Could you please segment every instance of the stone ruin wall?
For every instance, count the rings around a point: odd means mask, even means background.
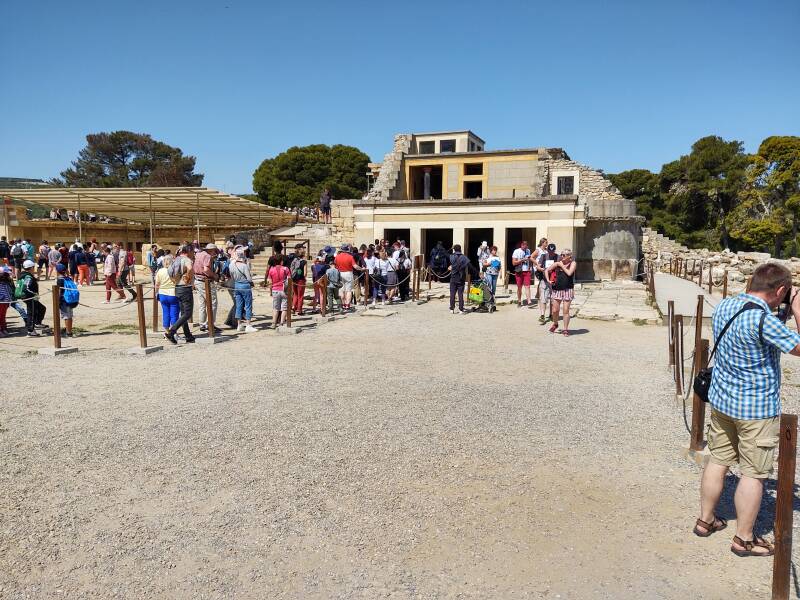
[[[650,228],[644,228],[642,238],[642,251],[645,259],[655,261],[657,265],[666,265],[671,259],[680,258],[688,262],[688,272],[698,276],[701,266],[706,273],[703,285],[707,285],[707,271],[710,264],[714,283],[721,281],[726,271],[728,272],[729,290],[735,293],[743,291],[748,278],[758,265],[768,262],[774,262],[784,265],[791,271],[794,284],[800,286],[800,258],[794,257],[787,259],[774,259],[769,253],[755,252],[733,252],[729,250],[713,251],[706,249],[690,249],[678,243]]]

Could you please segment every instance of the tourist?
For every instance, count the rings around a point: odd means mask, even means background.
[[[217,294],[216,287],[211,283],[218,280],[218,275],[214,272],[213,265],[218,249],[213,243],[208,243],[203,250],[197,252],[194,258],[194,284],[198,299],[198,309],[200,325],[200,331],[207,332],[209,325],[209,319],[212,323],[216,320],[217,302]],[[210,311],[206,303],[206,284],[207,280],[209,284],[211,304]]]
[[[400,250],[397,259],[397,273],[399,293],[399,298],[402,303],[408,300],[410,295],[410,279],[412,263],[408,257],[405,250]]]
[[[61,332],[64,337],[73,337],[73,312],[78,303],[77,299],[70,299],[77,296],[77,288],[75,283],[71,277],[67,274],[64,265],[58,264],[56,270],[58,275],[55,284],[59,292],[59,309],[60,317],[64,325],[64,330]]]
[[[129,282],[129,278],[132,264],[134,263],[132,251],[126,250],[123,246],[123,242],[114,245],[114,251],[117,263],[118,273],[118,288],[127,290],[132,295],[128,302],[132,302],[136,300],[137,294]],[[124,291],[121,295],[125,296]]]
[[[41,278],[43,267],[44,271],[45,279],[49,279],[48,274],[48,257],[50,250],[47,240],[43,240],[38,249],[37,266],[37,277]]]
[[[33,276],[33,271],[36,265],[32,260],[27,259],[23,261],[19,279],[23,279],[22,290],[22,299],[25,304],[27,316],[26,325],[27,335],[30,337],[38,337],[41,335],[38,330],[44,330],[49,329],[42,322],[46,313],[46,306],[38,300],[39,291],[38,280]]]
[[[293,306],[289,308],[297,315],[303,315],[303,303],[306,284],[307,272],[307,262],[305,259],[305,250],[302,243],[295,246],[295,255],[290,264],[291,280],[293,287],[292,292]]]
[[[443,280],[448,276],[449,260],[447,251],[444,246],[442,241],[438,241],[430,253],[429,262],[429,267],[432,274],[437,280]]]
[[[491,253],[487,241],[483,241],[477,252],[477,258],[478,268],[480,272],[484,271],[486,261],[488,260]]]
[[[555,244],[548,244],[547,238],[541,238],[535,254],[533,263],[536,275],[538,303],[540,312],[539,323],[543,325],[551,318],[549,310],[546,313],[546,307],[550,301],[551,286],[545,275],[546,269],[558,260]]]
[[[384,293],[383,306],[387,301],[392,304],[397,288],[397,274],[396,270],[398,265],[397,261],[389,256],[386,250],[380,251],[380,259],[378,265],[383,283],[382,285]]]
[[[14,275],[17,279],[22,276],[23,264],[25,261],[26,252],[23,246],[22,239],[14,241],[10,248],[10,254],[12,262],[12,266],[14,267]]]
[[[179,305],[179,314],[178,319],[165,333],[165,338],[173,344],[177,344],[176,332],[182,327],[185,343],[194,343],[195,339],[189,327],[189,322],[192,317],[193,309],[193,295],[194,273],[193,269],[194,249],[192,245],[187,244],[180,248],[179,254],[167,271],[175,284],[175,292]]]
[[[333,260],[326,259],[326,263],[328,264],[328,268],[325,273],[326,277],[327,285],[328,311],[332,314],[334,312],[335,304],[338,301],[340,310],[343,310],[342,303],[340,296],[339,291],[342,286],[341,276],[340,273],[333,263]]]
[[[0,337],[6,337],[9,335],[6,318],[7,311],[10,305],[15,304],[14,289],[14,284],[11,275],[11,269],[5,265],[0,265]]]
[[[530,305],[531,301],[530,289],[531,277],[531,272],[530,259],[531,253],[528,247],[527,241],[522,241],[519,246],[512,254],[512,265],[514,269],[517,292],[517,304],[518,308],[525,306]],[[525,293],[525,301],[522,300],[523,289]]]
[[[469,259],[463,255],[461,245],[457,244],[453,248],[453,253],[450,258],[450,310],[452,314],[462,314],[464,311],[464,287],[468,271],[477,277],[479,274]],[[456,307],[456,296],[458,300],[458,310]]]
[[[375,255],[374,249],[370,247],[366,251],[364,262],[365,266],[366,279],[369,283],[372,294],[372,305],[375,307],[378,295],[383,299],[382,281],[380,277],[379,260]]]
[[[550,333],[555,333],[558,328],[560,310],[563,306],[563,315],[564,325],[561,332],[564,336],[569,336],[570,306],[574,296],[574,277],[576,266],[571,249],[565,249],[562,254],[561,260],[555,262],[547,268],[545,274],[552,286],[551,297],[553,323],[549,329]]]
[[[487,283],[490,288],[493,301],[496,294],[496,290],[497,282],[502,265],[501,260],[498,255],[498,250],[497,246],[491,246],[489,249],[489,255],[483,260],[481,267],[484,272],[484,277]]]
[[[320,206],[320,211],[324,219],[324,223],[328,224],[331,223],[331,203],[332,197],[329,189],[326,187],[321,194],[319,202]]]
[[[234,257],[228,265],[228,271],[234,286],[235,304],[235,317],[238,322],[237,330],[240,332],[252,333],[258,331],[251,325],[252,315],[253,293],[253,281],[249,266],[247,261],[245,248],[240,246],[236,251]]]
[[[82,253],[77,244],[72,244],[69,250],[68,255],[68,273],[69,277],[74,281],[72,282],[77,282],[78,277],[77,260],[77,255]]]
[[[703,538],[726,527],[727,523],[715,514],[729,468],[738,464],[741,475],[734,497],[736,512],[736,533],[732,540],[731,551],[739,556],[771,556],[774,551],[773,545],[754,533],[753,527],[761,505],[764,481],[773,471],[774,454],[780,434],[781,394],[780,351],[800,357],[800,336],[772,314],[789,294],[791,299],[789,310],[800,329],[800,299],[797,289],[793,289],[791,271],[777,263],[764,263],[754,269],[747,292],[724,300],[714,310],[712,324],[716,345],[712,355],[716,356],[708,396],[711,407],[710,428],[708,434],[709,460],[702,473],[700,514],[693,532]]]
[[[23,243],[26,259],[35,262],[36,260],[36,249],[31,239],[26,239]]]
[[[57,242],[48,252],[48,263],[47,280],[51,277],[55,278],[57,275],[56,267],[61,261],[61,254],[59,250],[59,245]]]
[[[312,283],[314,290],[314,312],[316,312],[323,301],[322,286],[317,283],[322,279],[329,267],[324,255],[319,254],[314,258],[314,262],[312,266]]]
[[[343,244],[334,259],[334,265],[340,274],[342,299],[342,307],[344,311],[350,311],[353,294],[354,270],[360,270],[351,252],[349,244]]]
[[[85,247],[85,251],[87,255],[87,264],[89,268],[89,284],[93,285],[98,278],[97,267],[97,260],[100,255],[100,253],[96,238],[92,238],[89,243]]]
[[[8,265],[11,257],[10,252],[10,247],[6,236],[0,236],[0,265]]]
[[[106,298],[103,304],[109,304],[111,297],[111,289],[115,290],[119,295],[119,300],[125,300],[125,293],[121,291],[117,285],[117,260],[113,251],[115,249],[107,246],[104,248],[103,263],[103,272],[105,279]]]
[[[68,257],[69,249],[66,244],[62,243],[58,245],[58,249],[60,254],[60,263],[68,267]]]
[[[155,275],[158,270],[157,261],[159,248],[156,244],[151,244],[150,248],[146,254],[145,259],[145,263],[151,273],[151,280],[154,284],[155,280]]]
[[[285,289],[286,282],[289,275],[289,269],[282,264],[282,255],[277,254],[270,257],[268,262],[267,283],[271,285],[273,308],[272,328],[276,328],[281,324],[286,324],[288,315],[288,301]]]
[[[176,293],[175,283],[169,275],[169,269],[173,262],[173,256],[167,256],[162,262],[162,267],[156,270],[154,282],[154,291],[160,303],[162,312],[162,325],[165,331],[169,330],[178,320],[179,316],[179,302]]]

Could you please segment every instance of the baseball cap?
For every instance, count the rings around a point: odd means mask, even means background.
[[[66,271],[66,267],[65,265],[61,263],[57,263],[56,266],[56,270],[58,273],[62,273]]]
[[[29,260],[25,260],[23,263],[23,269],[27,269],[35,267],[35,263],[33,261]]]
[[[215,250],[217,249],[216,245],[212,243],[208,243],[205,247],[206,250]]]
[[[556,245],[552,243],[548,244],[547,248],[549,252],[555,252],[556,250]]]

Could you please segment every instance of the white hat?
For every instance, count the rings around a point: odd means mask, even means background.
[[[486,247],[488,246],[488,242],[484,241],[483,241],[481,245],[481,247]]]
[[[30,260],[25,260],[23,263],[23,269],[27,270],[36,266],[34,262]]]

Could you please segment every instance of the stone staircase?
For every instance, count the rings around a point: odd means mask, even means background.
[[[412,134],[397,134],[394,140],[394,144],[392,152],[386,154],[382,163],[379,174],[374,184],[367,197],[372,200],[388,200],[391,192],[396,186],[399,175],[403,157],[410,149],[412,138]]]
[[[678,243],[666,236],[649,227],[642,227],[642,250],[645,255],[652,253],[665,252],[673,254],[683,254],[689,252],[689,248]]]

